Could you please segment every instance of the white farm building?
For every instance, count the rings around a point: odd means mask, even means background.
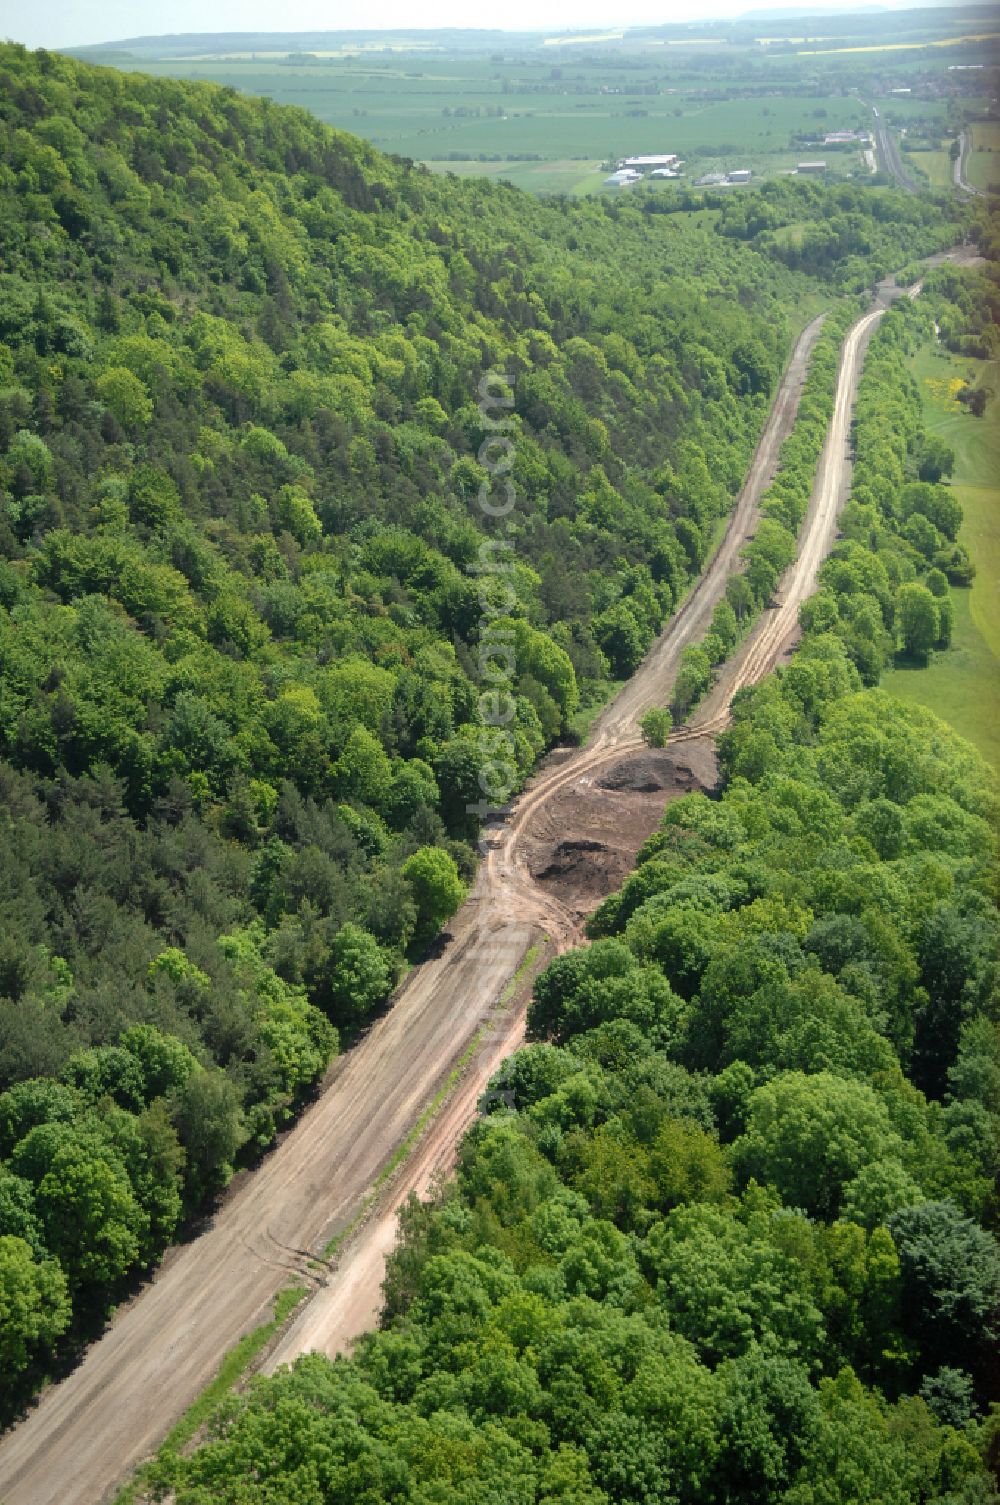
[[[636,170],[643,172],[653,169],[664,169],[676,167],[679,159],[676,154],[665,154],[661,155],[640,155],[627,158],[619,163],[619,168]]]

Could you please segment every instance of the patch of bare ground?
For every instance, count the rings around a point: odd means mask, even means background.
[[[780,658],[794,632],[796,612],[832,539],[846,456],[846,418],[853,400],[862,339],[875,319],[868,314],[848,336],[822,486],[779,607],[747,639],[732,677],[724,676],[689,728],[681,729],[661,756],[643,747],[636,723],[649,706],[667,704],[683,647],[704,634],[776,467],[780,445],[791,429],[819,319],[804,331],[790,361],[724,539],[702,576],[634,676],[596,721],[590,746],[553,755],[519,798],[508,820],[492,829],[472,893],[449,927],[448,944],[412,972],[389,1009],[345,1058],[294,1127],[221,1206],[203,1233],[172,1255],[65,1380],[48,1388],[31,1414],[0,1442],[0,1496],[7,1505],[97,1505],[150,1452],[213,1376],[221,1355],[268,1314],[276,1292],[294,1276],[313,1286],[316,1294],[298,1310],[270,1365],[314,1348],[333,1354],[345,1348],[376,1319],[385,1253],[395,1234],[397,1207],[410,1191],[423,1192],[450,1163],[487,1077],[523,1037],[524,996],[511,1005],[508,984],[541,931],[550,939],[535,964],[579,941],[583,916],[620,883],[670,797],[717,781],[709,736],[726,724],[732,689],[760,678]],[[464,1076],[387,1183],[381,1179],[460,1059],[466,1062]],[[353,1225],[377,1186],[384,1191],[334,1269],[315,1258],[335,1229]]]
[[[719,773],[711,737],[670,747],[637,751],[561,787],[545,805],[522,843],[526,862],[534,883],[560,901],[575,916],[582,919],[624,882],[644,841],[655,830],[669,801],[695,789],[713,789]]]

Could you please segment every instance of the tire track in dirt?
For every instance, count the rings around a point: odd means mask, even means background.
[[[983,192],[968,181],[966,174],[969,153],[971,144],[968,130],[961,130],[959,137],[959,153],[953,163],[953,179],[956,186],[967,194],[976,197],[988,197]]]
[[[484,866],[487,882],[544,908],[551,924],[553,904],[529,871],[525,837],[546,807],[572,786],[593,783],[609,766],[646,749],[636,724],[645,710],[667,701],[682,649],[704,633],[758,515],[758,503],[776,468],[780,426],[791,425],[798,402],[792,402],[758,448],[759,471],[749,477],[722,545],[700,581],[638,671],[597,721],[591,742],[575,756],[537,778],[519,800],[496,847],[488,851]],[[671,735],[668,747],[701,741],[726,729],[733,694],[765,677],[781,660],[797,636],[798,607],[814,590],[818,568],[836,540],[838,514],[848,494],[851,465],[849,442],[851,417],[867,344],[890,303],[884,299],[850,326],[841,348],[831,420],[821,454],[795,561],[783,575],[775,605],[764,612],[689,722]],[[396,1212],[411,1191],[423,1196],[432,1183],[416,1166],[413,1175],[402,1178],[382,1213],[345,1249],[337,1280],[303,1307],[262,1365],[267,1374],[311,1349],[335,1355],[376,1324],[381,1304],[381,1277],[398,1229]],[[567,906],[559,904],[565,923],[557,929],[551,948],[552,955],[582,940],[579,922]],[[454,1125],[434,1125],[427,1139],[433,1154],[445,1149],[444,1169],[451,1166],[456,1141]],[[500,1059],[523,1043],[523,1006],[511,1023]],[[477,1091],[469,1094],[469,1115],[459,1121],[458,1132],[467,1126],[489,1072],[477,1078]],[[920,291],[919,283],[907,291],[912,298]]]
[[[411,973],[391,1008],[331,1070],[318,1097],[256,1170],[240,1179],[198,1238],[170,1251],[152,1280],[116,1316],[69,1377],[47,1389],[30,1415],[0,1442],[0,1498],[8,1505],[95,1505],[108,1498],[214,1376],[221,1355],[264,1319],[291,1269],[319,1290],[296,1314],[273,1356],[291,1357],[305,1345],[336,1352],[374,1322],[385,1253],[393,1241],[396,1208],[411,1190],[424,1191],[448,1164],[485,1081],[523,1036],[524,997],[491,1028],[465,1074],[330,1273],[309,1253],[351,1224],[384,1170],[471,1041],[482,1031],[533,941],[547,935],[545,959],[579,940],[579,914],[534,882],[524,853],[529,829],[548,803],[574,783],[585,785],[607,766],[642,748],[636,720],[648,706],[666,703],[683,648],[705,631],[776,467],[779,448],[792,426],[810,352],[820,329],[817,319],[800,335],[722,543],[705,572],[634,676],[596,722],[590,746],[542,766],[488,846],[472,892],[439,944],[438,953]],[[718,708],[703,707],[694,724],[675,733],[671,744],[706,736],[725,722],[730,691]],[[744,646],[759,677],[774,660],[774,643],[755,651],[756,631]],[[808,523],[802,548],[812,548]]]
[[[704,634],[731,574],[737,569],[741,550],[759,518],[759,503],[776,471],[780,448],[792,427],[811,352],[823,323],[819,317],[807,327],[796,346],[723,540],[700,579],[636,673],[596,721],[589,744],[568,758],[542,769],[521,795],[493,845],[488,845],[479,878],[488,890],[504,894],[536,915],[548,934],[547,959],[582,940],[579,912],[546,892],[530,873],[527,837],[546,809],[573,786],[592,785],[609,766],[646,749],[637,725],[644,710],[667,701],[684,647]],[[267,1374],[312,1348],[334,1355],[377,1322],[385,1257],[395,1242],[398,1209],[411,1192],[423,1196],[431,1185],[421,1157],[397,1182],[378,1215],[367,1222],[344,1250],[336,1279],[301,1308],[261,1366]],[[525,998],[504,1028],[501,1051],[491,1050],[489,1071],[473,1066],[474,1089],[466,1094],[467,1112],[434,1123],[426,1136],[427,1153],[437,1170],[451,1167],[458,1138],[473,1116],[475,1105],[496,1064],[523,1042]],[[706,737],[720,718],[715,714],[682,729],[670,738],[671,745]]]

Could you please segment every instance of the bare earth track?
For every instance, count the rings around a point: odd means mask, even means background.
[[[972,185],[966,178],[967,160],[971,144],[968,130],[963,130],[959,137],[959,154],[953,162],[953,176],[955,185],[967,194],[977,197],[985,197],[981,190]]]
[[[449,927],[438,954],[413,971],[391,1008],[352,1051],[335,1063],[319,1096],[256,1171],[240,1179],[200,1237],[170,1252],[151,1282],[116,1317],[68,1378],[46,1390],[34,1411],[0,1443],[0,1499],[7,1505],[94,1505],[108,1499],[212,1378],[222,1354],[265,1318],[277,1292],[295,1277],[314,1290],[266,1361],[269,1368],[313,1347],[335,1353],[376,1319],[385,1254],[394,1240],[396,1208],[412,1189],[422,1193],[449,1163],[486,1080],[522,1038],[527,983],[509,1008],[497,1008],[532,942],[548,938],[537,963],[580,939],[581,917],[618,884],[670,796],[715,782],[711,736],[725,724],[733,692],[769,671],[795,639],[797,610],[833,540],[849,467],[848,426],[864,349],[883,306],[859,319],[845,339],[832,421],[796,563],[787,574],[777,608],[767,611],[688,728],[681,728],[661,754],[644,749],[635,723],[645,708],[667,701],[682,649],[706,629],[775,469],[779,447],[791,428],[819,319],[799,338],[722,544],[704,574],[635,675],[598,719],[588,747],[549,758],[491,838],[472,893]],[[342,1251],[336,1269],[317,1253],[332,1236],[354,1224],[379,1177],[464,1052],[478,1039],[479,1045],[465,1074]]]

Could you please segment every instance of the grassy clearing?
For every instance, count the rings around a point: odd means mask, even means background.
[[[971,128],[971,146],[966,159],[966,178],[971,185],[985,191],[1000,184],[1000,124],[993,122],[977,122]]]
[[[971,589],[953,589],[951,594],[955,612],[953,647],[948,653],[936,655],[926,669],[899,668],[884,673],[882,683],[892,693],[932,709],[972,743],[1000,771],[1000,599],[996,585],[1000,578],[1000,397],[993,398],[983,419],[973,418],[948,395],[948,382],[964,376],[997,389],[1000,372],[998,364],[956,357],[940,349],[921,351],[912,367],[923,392],[926,427],[954,447],[957,456],[953,485],[965,513],[961,536],[977,566],[977,574]]]
[[[921,172],[926,178],[929,185],[933,188],[946,189],[954,186],[952,164],[948,151],[931,151],[921,150],[906,153],[906,161]]]
[[[802,246],[808,222],[793,222],[776,228],[772,233],[775,243],[781,247],[798,249]]]

